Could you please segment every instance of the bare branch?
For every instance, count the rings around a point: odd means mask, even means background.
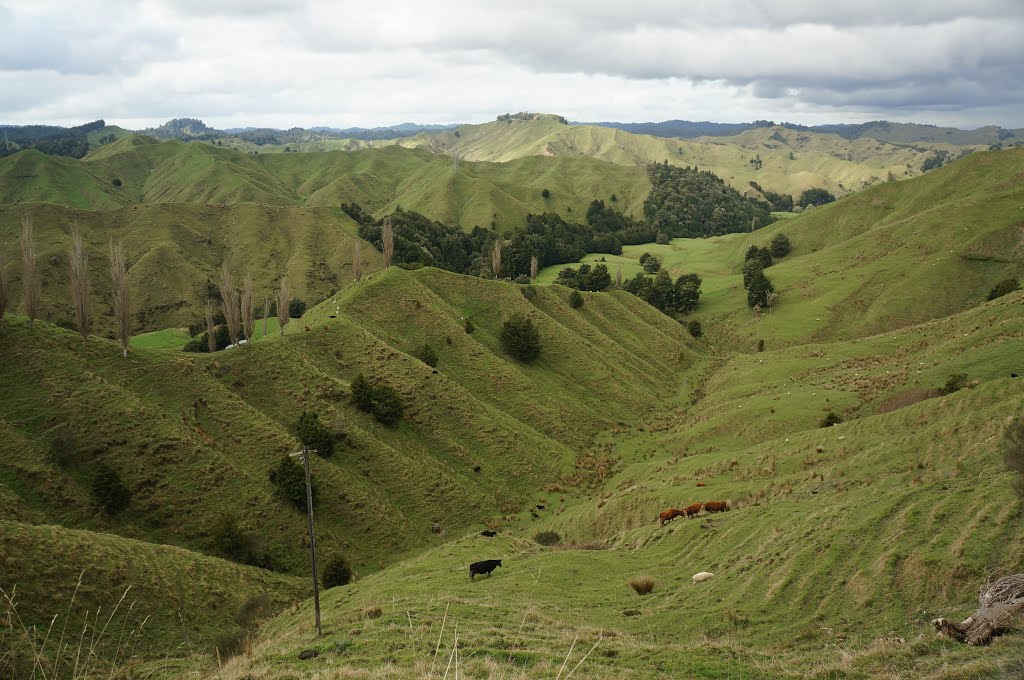
[[[131,334],[130,319],[130,307],[128,285],[127,268],[123,245],[119,242],[115,244],[111,238],[110,247],[110,255],[113,290],[113,301],[115,320],[115,333],[122,346],[123,354],[126,358]]]
[[[21,246],[23,265],[24,304],[26,314],[29,318],[30,325],[32,325],[39,312],[41,292],[39,276],[37,267],[35,246],[33,238],[33,225],[31,217],[27,213],[22,216]]]
[[[502,262],[502,243],[500,239],[495,241],[494,248],[492,252],[492,268],[495,278],[499,278],[500,277]]]
[[[255,315],[253,291],[253,284],[251,274],[247,273],[243,285],[241,300],[241,312],[243,329],[247,342],[251,344],[255,321]]]
[[[238,294],[235,288],[226,262],[223,266],[220,288],[222,303],[222,307],[228,330],[231,345],[236,345],[239,339],[241,327],[240,310]]]
[[[393,226],[389,217],[385,222],[382,229],[382,245],[384,262],[383,265],[384,269],[390,267],[394,252],[394,237]]]
[[[357,237],[354,243],[353,266],[353,270],[354,280],[358,283],[361,279],[363,273],[361,251],[361,240]]]
[[[76,222],[72,227],[71,235],[72,239],[70,254],[70,283],[73,311],[76,323],[82,337],[83,347],[86,343],[91,327],[89,304],[88,255],[85,250],[80,231]]]
[[[205,309],[205,315],[207,330],[207,339],[209,352],[212,353],[216,351],[216,335],[213,316],[213,307],[211,301],[207,298]]]
[[[289,290],[286,278],[282,278],[278,292],[277,315],[282,336],[285,331],[285,326],[290,322],[289,309]]]

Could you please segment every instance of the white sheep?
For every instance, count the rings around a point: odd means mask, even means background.
[[[709,580],[713,578],[714,574],[707,572],[700,572],[692,576],[694,584]]]

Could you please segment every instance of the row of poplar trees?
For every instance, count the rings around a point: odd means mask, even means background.
[[[251,340],[255,324],[255,301],[251,275],[247,273],[240,293],[235,287],[226,263],[223,267],[220,285],[221,305],[231,344],[236,345],[243,335],[247,343]],[[76,325],[85,345],[92,328],[89,305],[88,256],[76,222],[71,229],[71,247],[69,252],[71,301]],[[109,250],[116,337],[121,344],[123,353],[127,357],[131,335],[130,305],[126,259],[122,243],[111,240]],[[22,216],[21,249],[23,265],[24,306],[31,327],[40,311],[41,287],[31,217],[27,214]],[[290,319],[289,312],[290,293],[287,280],[282,277],[277,294],[277,316],[282,335]],[[3,254],[0,250],[0,328],[10,299]],[[394,252],[394,238],[392,224],[387,220],[382,231],[382,247],[385,269],[389,266]],[[209,352],[216,351],[216,337],[213,304],[208,299],[205,311]],[[357,237],[354,244],[353,274],[357,283],[363,276],[360,241]],[[266,296],[264,306],[264,336],[266,335],[271,297]],[[496,244],[496,270],[500,268],[500,244]]]

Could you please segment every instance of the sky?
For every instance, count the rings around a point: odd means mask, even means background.
[[[179,117],[200,118],[213,127],[374,126],[401,123],[485,122],[504,112],[529,111],[562,114],[571,120],[638,122],[674,119],[742,122],[760,119],[811,124],[892,120],[972,128],[990,124],[1024,128],[1024,0],[718,0],[698,3],[679,0],[562,0],[366,2],[289,0],[0,0],[0,123],[74,125],[99,118],[135,130]]]

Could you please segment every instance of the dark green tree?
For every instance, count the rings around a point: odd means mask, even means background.
[[[503,323],[500,333],[500,342],[505,352],[514,358],[526,362],[530,362],[536,359],[541,353],[540,335],[531,319],[520,313],[516,313]]]
[[[644,271],[650,274],[655,274],[661,270],[661,262],[657,258],[652,256],[645,261],[642,266]]]
[[[825,428],[833,426],[839,424],[843,422],[842,418],[833,412],[829,411],[819,424],[820,428]]]
[[[351,582],[352,574],[351,568],[346,560],[341,557],[334,557],[326,563],[322,577],[322,584],[325,589],[346,585]]]
[[[770,243],[769,250],[772,257],[779,258],[785,257],[790,252],[791,246],[789,239],[785,234],[780,233],[775,236]]]
[[[105,464],[101,464],[97,467],[92,486],[92,494],[94,501],[108,513],[113,515],[119,513],[129,505],[131,498],[131,492],[123,482],[117,471]]]
[[[667,270],[661,269],[655,276],[653,281],[649,303],[660,310],[667,312],[675,308],[675,289],[670,276]]]
[[[990,301],[1016,291],[1020,290],[1020,282],[1015,278],[1011,277],[1001,281],[995,285],[988,294],[986,299]]]
[[[699,321],[694,319],[687,322],[687,329],[691,336],[695,338],[700,338],[703,334],[702,327]]]
[[[674,291],[675,310],[682,314],[690,314],[695,310],[698,304],[701,292],[701,278],[695,273],[681,275],[675,282]]]
[[[307,308],[307,305],[305,301],[296,298],[291,300],[289,303],[289,318],[299,318],[303,315]]]
[[[277,466],[270,471],[269,478],[280,496],[300,510],[307,511],[307,499],[304,468],[302,464],[293,460],[287,455],[283,455]],[[314,507],[317,501],[317,488],[311,474],[311,490]]]
[[[585,275],[579,277],[579,289],[587,291],[602,291],[608,288],[611,284],[612,279],[606,264],[601,263],[596,265]]]
[[[329,431],[320,421],[317,413],[309,411],[304,411],[297,420],[295,428],[297,438],[303,444],[323,458],[328,458],[333,454],[334,446],[334,441]]]
[[[747,289],[748,297],[748,306],[752,308],[759,306],[762,308],[766,307],[768,303],[768,296],[774,291],[774,287],[770,280],[765,275],[763,270],[758,269],[751,278]]]
[[[355,406],[361,410],[368,412],[372,410],[374,391],[373,387],[361,372],[354,379],[351,384],[352,401]]]
[[[802,206],[806,206],[811,205],[818,206],[836,201],[835,195],[822,188],[812,188],[804,191],[801,195],[798,204]]]
[[[375,385],[371,411],[375,419],[382,424],[389,427],[396,425],[404,415],[404,406],[399,394],[392,386],[385,384]]]
[[[568,299],[569,303],[572,308],[579,308],[583,306],[584,302],[584,298],[578,290],[574,290],[570,295]]]
[[[423,363],[432,368],[436,367],[439,359],[436,352],[429,343],[425,343],[420,350],[417,356]]]

